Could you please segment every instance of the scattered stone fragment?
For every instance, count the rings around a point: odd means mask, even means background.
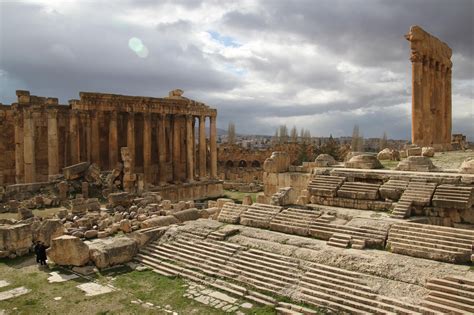
[[[86,296],[94,296],[103,294],[108,293],[113,291],[115,290],[108,286],[104,286],[93,282],[89,282],[87,283],[81,284],[76,287],[83,291],[84,291]]]
[[[0,280],[0,288],[8,286],[10,283],[4,280]]]
[[[49,283],[56,283],[63,282],[80,277],[74,274],[61,274],[58,272],[51,272],[50,274],[51,276],[47,279]]]
[[[25,294],[29,293],[31,290],[22,286],[23,287],[19,287],[6,291],[0,292],[0,301],[2,301],[17,297]]]

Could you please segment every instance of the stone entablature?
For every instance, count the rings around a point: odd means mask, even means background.
[[[0,149],[5,153],[0,158],[0,185],[45,181],[61,172],[62,167],[83,162],[95,163],[103,170],[115,169],[122,160],[120,148],[127,147],[129,151],[131,173],[143,173],[145,183],[157,185],[173,184],[213,179],[217,179],[217,140],[216,123],[217,111],[202,103],[183,97],[183,90],[172,90],[169,97],[159,98],[120,95],[99,93],[81,92],[79,100],[71,100],[68,105],[60,105],[57,98],[49,98],[30,95],[29,91],[16,91],[18,101],[10,106],[0,106],[0,128],[2,132],[0,139]],[[209,136],[206,138],[206,120],[209,120]],[[194,128],[198,128],[199,132],[195,136]]]

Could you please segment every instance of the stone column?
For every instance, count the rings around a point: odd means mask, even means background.
[[[211,116],[210,119],[210,176],[213,180],[217,178],[217,133],[216,120],[216,116]]]
[[[48,111],[48,125],[47,129],[48,135],[48,175],[54,175],[59,174],[59,151],[58,128],[58,110],[54,109]]]
[[[446,95],[445,103],[446,113],[446,136],[445,140],[449,147],[451,143],[452,131],[452,93],[451,89],[452,79],[452,73],[451,68],[447,68],[446,79],[446,87],[445,91]]]
[[[87,161],[91,162],[92,160],[92,130],[91,116],[90,112],[85,112],[84,115],[86,123],[86,153]]]
[[[205,116],[200,116],[199,119],[199,175],[201,179],[205,179],[207,171],[206,170],[206,143],[205,122]]]
[[[79,154],[80,152],[79,141],[80,141],[79,137],[78,122],[78,113],[75,109],[70,112],[70,146],[71,164],[76,164],[80,162]]]
[[[158,146],[159,169],[159,179],[160,185],[166,184],[166,161],[167,147],[166,134],[165,136],[166,130],[166,126],[165,122],[166,116],[165,114],[160,114],[158,124],[158,143],[157,148]]]
[[[174,115],[173,118],[172,122],[173,126],[172,131],[173,136],[172,137],[173,140],[172,151],[173,177],[173,181],[176,182],[180,181],[180,173],[181,175],[180,168],[181,151],[180,142],[180,118],[178,115]]]
[[[101,167],[100,154],[100,122],[101,112],[97,111],[92,113],[91,122],[91,161]]]
[[[412,67],[412,143],[416,143],[420,141],[423,137],[423,124],[420,123],[420,119],[422,118],[423,106],[423,69],[422,56],[418,55],[411,55]]]
[[[152,183],[151,164],[151,155],[152,145],[151,140],[152,142],[151,117],[151,113],[144,113],[143,136],[143,158],[144,174],[145,184]]]
[[[118,148],[118,136],[117,115],[118,115],[116,111],[112,111],[111,113],[110,111],[109,132],[109,169],[113,169],[117,166],[118,160],[119,149]]]
[[[193,125],[193,116],[191,115],[187,115],[186,118],[186,160],[187,174],[187,178],[188,182],[192,182],[194,179],[194,151],[193,132],[194,134]]]
[[[24,111],[24,122],[23,126],[24,140],[24,183],[31,183],[36,181],[36,167],[35,144],[35,125],[32,113],[29,109],[28,111]]]
[[[23,117],[21,112],[16,112],[14,117],[15,121],[14,133],[15,141],[15,167],[16,183],[22,183],[24,178],[24,148],[23,143],[24,145],[23,122]]]
[[[135,114],[134,112],[130,112],[128,113],[127,134],[127,146],[129,150],[129,154],[131,159],[131,165],[130,167],[131,173],[134,173],[135,161]]]

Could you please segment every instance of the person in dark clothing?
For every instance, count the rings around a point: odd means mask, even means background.
[[[39,256],[40,264],[43,265],[47,265],[46,261],[47,259],[46,250],[47,248],[45,244],[41,242],[39,248]]]
[[[36,257],[36,262],[39,263],[40,263],[40,256],[39,252],[40,252],[41,243],[42,242],[38,241],[35,243],[34,250]]]

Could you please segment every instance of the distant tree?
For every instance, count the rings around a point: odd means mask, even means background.
[[[387,135],[385,131],[384,131],[383,135],[379,142],[379,151],[381,151],[387,147]]]
[[[279,128],[279,139],[281,144],[287,143],[288,141],[288,130],[286,125],[281,125]]]
[[[296,126],[293,126],[293,129],[292,127],[290,135],[291,141],[292,143],[296,143],[298,139],[298,132]]]
[[[298,154],[297,159],[299,165],[300,165],[304,162],[308,162],[309,161],[308,150],[308,145],[306,142],[302,142],[299,146]]]
[[[335,158],[337,160],[341,159],[340,158],[340,146],[338,142],[333,138],[332,133],[327,141],[326,141],[321,145],[314,150],[315,155],[324,154],[328,154]]]
[[[274,135],[272,139],[272,143],[275,144],[277,144],[279,141],[279,128],[277,128]]]
[[[304,130],[303,137],[303,141],[306,143],[310,143],[311,141],[311,134],[309,130]]]
[[[235,144],[236,135],[235,130],[235,124],[231,121],[228,126],[228,143],[232,145]]]

